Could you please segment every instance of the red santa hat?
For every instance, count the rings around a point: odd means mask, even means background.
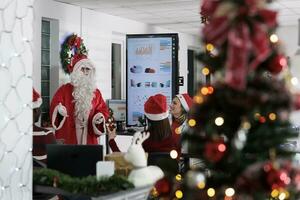
[[[162,120],[168,117],[169,114],[168,111],[166,96],[165,96],[161,94],[157,94],[153,96],[150,96],[144,105],[144,111],[147,118],[151,120],[156,121]]]
[[[89,68],[92,70],[94,70],[94,66],[90,59],[89,59],[85,56],[82,57],[77,59],[78,58],[74,58],[77,60],[73,61],[74,65],[73,64],[74,68],[70,73],[73,71],[76,71],[81,69],[82,67]]]
[[[193,103],[193,101],[191,97],[190,98],[189,94],[185,93],[183,94],[177,94],[176,96],[179,100],[182,106],[187,113],[190,109]]]
[[[40,107],[42,103],[42,99],[39,93],[33,88],[33,98],[32,107],[33,109],[38,108]]]

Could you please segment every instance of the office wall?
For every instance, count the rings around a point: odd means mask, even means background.
[[[7,200],[14,199],[32,199],[32,112],[31,108],[32,96],[32,72],[33,56],[32,52],[33,28],[32,24],[34,17],[32,6],[34,1],[19,0],[1,1],[0,32],[0,124],[0,199]]]

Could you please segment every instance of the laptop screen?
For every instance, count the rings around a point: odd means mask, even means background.
[[[72,176],[79,177],[84,177],[90,175],[96,175],[96,163],[103,160],[103,150],[101,145],[74,145],[54,144],[50,144],[46,146],[47,150],[47,168],[54,169]]]

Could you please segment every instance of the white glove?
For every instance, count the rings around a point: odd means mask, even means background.
[[[96,123],[94,124],[100,124],[104,122],[105,120],[103,115],[102,114],[100,115],[95,116],[94,122]]]
[[[64,117],[68,117],[67,111],[65,106],[64,106],[60,103],[59,102],[58,113]]]
[[[100,113],[100,112],[96,114],[93,118],[92,123],[93,129],[96,135],[100,136],[104,133],[106,132],[105,121],[105,119],[102,113]],[[104,132],[99,131],[99,130],[96,125],[100,125],[98,124],[102,124],[103,128],[103,130]]]

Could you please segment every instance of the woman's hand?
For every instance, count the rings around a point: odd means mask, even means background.
[[[114,125],[112,129],[112,126],[108,123],[106,123],[106,128],[108,135],[108,140],[114,139],[116,136],[116,128]]]

